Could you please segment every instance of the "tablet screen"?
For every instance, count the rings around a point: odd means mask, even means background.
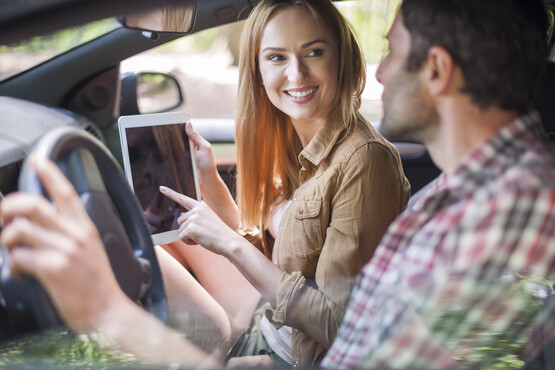
[[[124,131],[126,145],[122,145],[122,149],[127,149],[124,161],[127,176],[131,178],[131,184],[137,198],[143,210],[144,215],[153,238],[154,243],[161,244],[177,240],[177,232],[172,232],[178,229],[177,219],[183,210],[181,206],[160,193],[159,188],[162,184],[194,199],[199,199],[196,171],[188,137],[185,132],[185,123],[177,123],[134,126],[124,125],[120,129]]]

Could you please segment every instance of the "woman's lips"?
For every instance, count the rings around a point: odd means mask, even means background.
[[[284,90],[285,95],[291,100],[297,103],[305,103],[311,100],[314,96],[319,87],[315,86],[310,87],[294,89]]]

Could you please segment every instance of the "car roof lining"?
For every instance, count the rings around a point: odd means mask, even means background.
[[[0,45],[11,43],[37,35],[50,33],[60,29],[66,28],[90,22],[96,20],[128,13],[131,8],[135,11],[148,10],[165,4],[190,2],[192,0],[161,0],[156,2],[151,0],[45,0],[38,1],[34,0],[15,0],[6,2],[5,0],[0,3]]]

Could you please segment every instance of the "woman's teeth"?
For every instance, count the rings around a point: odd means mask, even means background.
[[[297,98],[304,98],[310,95],[316,91],[316,88],[311,88],[311,89],[304,91],[286,91],[287,94],[292,97]]]

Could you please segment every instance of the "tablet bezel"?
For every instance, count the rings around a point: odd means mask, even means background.
[[[118,127],[120,138],[125,177],[134,193],[135,193],[131,169],[131,164],[129,156],[126,128],[148,127],[177,124],[184,124],[189,122],[190,118],[189,114],[185,112],[170,112],[166,113],[146,114],[121,116],[118,120]],[[157,233],[151,233],[152,240],[155,245],[159,245],[174,242],[179,240],[179,231],[175,229],[169,231]],[[194,184],[196,195],[196,200],[201,200],[197,168],[196,166],[194,145],[189,138],[189,146],[191,154]]]

